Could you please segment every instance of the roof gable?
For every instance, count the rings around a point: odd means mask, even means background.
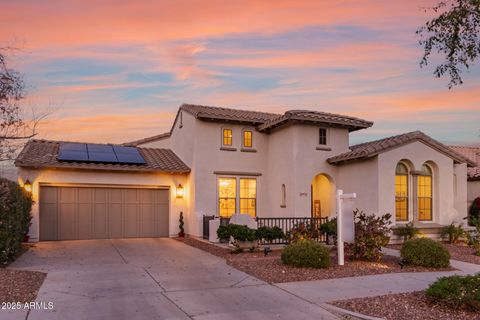
[[[350,147],[350,151],[327,159],[328,163],[333,164],[340,164],[351,161],[369,158],[373,157],[379,154],[415,141],[419,141],[447,156],[453,159],[457,163],[467,163],[467,165],[472,167],[476,165],[474,162],[451,149],[450,148],[420,131],[406,133],[356,145]]]

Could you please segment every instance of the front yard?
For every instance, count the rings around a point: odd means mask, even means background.
[[[280,258],[281,250],[273,250],[269,255],[265,257],[263,252],[259,251],[252,253],[247,252],[238,254],[232,254],[230,249],[224,248],[193,238],[179,238],[178,240],[183,242],[188,245],[198,248],[225,259],[228,264],[244,272],[269,283],[279,283],[299,281],[306,281],[339,278],[362,276],[391,273],[408,272],[447,271],[453,270],[450,268],[431,268],[411,266],[407,266],[402,269],[398,263],[399,258],[391,256],[383,256],[381,262],[372,262],[357,260],[346,260],[344,266],[338,266],[336,262],[337,257],[334,250],[329,251],[332,262],[331,267],[323,269],[307,268],[299,268],[290,266],[283,264]]]
[[[383,318],[389,320],[464,320],[468,319],[475,320],[480,320],[480,314],[474,311],[460,310],[453,310],[440,303],[435,303],[429,300],[423,291],[410,293],[394,294],[367,298],[353,299],[333,302],[332,304],[338,307],[371,316]]]

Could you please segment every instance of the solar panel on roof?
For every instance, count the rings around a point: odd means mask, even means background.
[[[83,162],[106,163],[138,164],[146,164],[146,161],[135,147],[128,147],[107,145],[95,144],[69,143],[61,143],[59,147],[59,151],[57,159],[60,161],[74,161]]]
[[[86,144],[84,143],[61,143],[60,148],[60,150],[67,151],[76,151],[87,152]]]
[[[117,154],[118,161],[119,163],[132,164],[146,164],[146,163],[143,157],[139,154],[136,155],[132,154],[123,154],[119,153],[121,154]]]
[[[64,150],[60,149],[58,155],[58,160],[63,161],[88,161],[88,156],[87,152],[77,151]]]
[[[117,155],[120,154],[126,154],[137,155],[139,154],[138,150],[134,147],[115,146],[113,146],[113,147],[114,151]]]
[[[111,153],[93,152],[89,152],[88,155],[88,161],[92,162],[103,163],[117,163],[119,162],[117,158],[113,152]]]
[[[111,145],[107,145],[91,144],[87,144],[88,153],[93,152],[100,153],[98,152],[105,153],[113,153],[113,149]]]

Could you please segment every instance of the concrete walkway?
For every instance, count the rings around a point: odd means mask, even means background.
[[[464,275],[480,272],[480,265],[451,260],[451,266],[459,271],[443,272],[393,273],[387,274],[335,279],[277,284],[277,286],[289,292],[318,305],[323,305],[327,302],[338,300],[376,296],[394,293],[401,293],[417,291],[426,289],[431,283],[441,277],[457,274]],[[390,255],[399,256],[399,251],[391,249],[385,248],[384,253]]]
[[[227,265],[224,260],[171,239],[131,239],[127,240],[104,240],[45,242],[40,243],[20,257],[10,268],[48,272],[48,275],[38,294],[37,302],[54,302],[54,310],[24,310],[10,311],[0,310],[0,319],[133,319],[314,319],[338,319],[334,315],[319,306],[276,286],[265,283]]]

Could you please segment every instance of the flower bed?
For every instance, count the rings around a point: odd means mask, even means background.
[[[389,320],[457,320],[471,319],[472,320],[480,320],[480,313],[466,310],[453,310],[439,303],[435,303],[429,300],[423,291],[410,293],[394,294],[374,297],[344,300],[331,303],[338,307],[371,316],[379,317]]]
[[[225,259],[227,263],[235,268],[267,282],[272,283],[278,283],[298,281],[304,281],[350,277],[390,273],[409,272],[442,271],[448,271],[452,268],[436,269],[421,267],[405,267],[402,270],[398,264],[398,258],[390,256],[384,256],[381,262],[355,261],[346,261],[344,266],[337,266],[335,251],[331,251],[332,266],[325,269],[303,268],[299,268],[288,266],[283,264],[280,258],[281,250],[274,250],[266,258],[262,252],[231,254],[229,249],[224,248],[192,238],[178,239],[186,244],[200,249]]]

